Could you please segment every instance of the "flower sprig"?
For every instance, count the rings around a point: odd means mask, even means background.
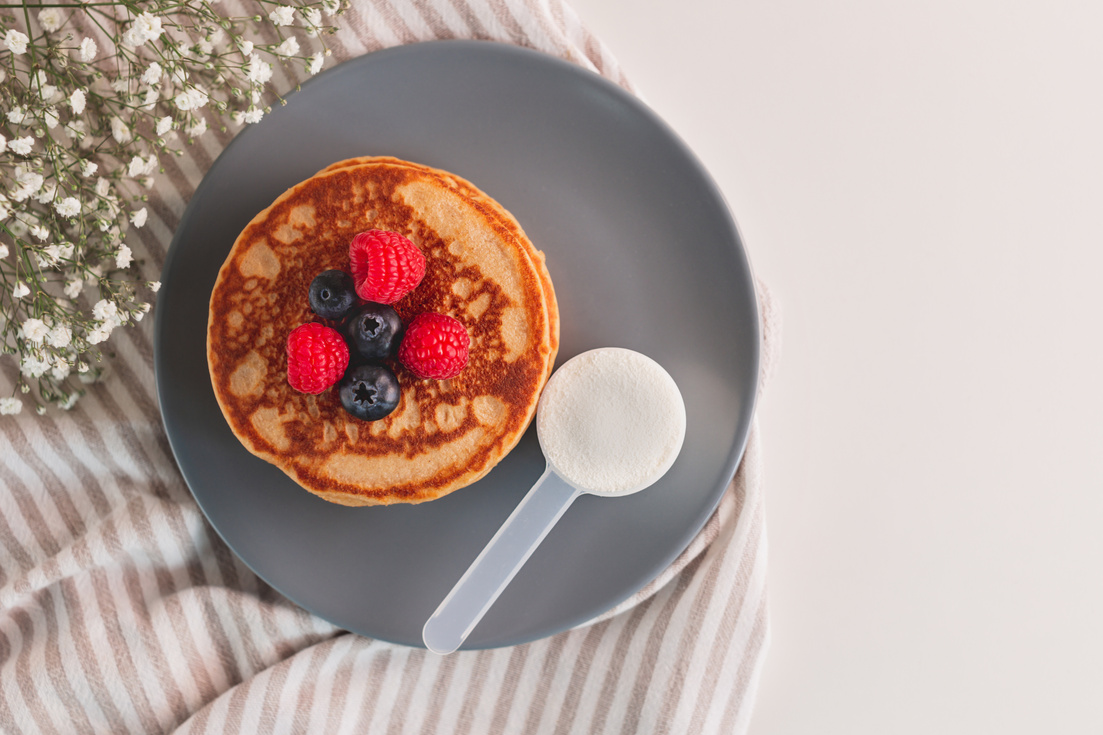
[[[347,0],[258,2],[255,16],[223,16],[208,0],[125,1],[72,4],[27,3],[0,9],[0,353],[14,356],[20,374],[10,396],[0,397],[0,415],[20,412],[25,398],[41,413],[50,402],[68,410],[102,371],[103,345],[117,328],[141,321],[160,282],[141,278],[128,240],[149,220],[148,194],[166,156],[182,155],[182,148],[212,130],[259,122],[282,97],[271,86],[276,64],[289,68],[292,77],[320,72],[330,52],[325,42]]]

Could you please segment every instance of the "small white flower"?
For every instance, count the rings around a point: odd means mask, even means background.
[[[320,25],[321,21],[321,11],[316,8],[305,8],[301,10],[302,16],[303,14],[304,26],[311,27]]]
[[[91,145],[91,140],[87,133],[88,132],[87,123],[83,120],[70,121],[66,126],[72,136],[77,139],[79,148],[88,149]]]
[[[275,52],[277,55],[290,56],[296,56],[299,52],[300,48],[297,39],[293,37],[290,37],[285,40],[276,48]]]
[[[240,124],[250,124],[259,122],[263,116],[263,110],[255,109],[256,108],[245,111],[238,111],[233,113],[233,117],[234,121]]]
[[[26,118],[26,112],[22,106],[15,106],[8,112],[7,117],[9,122],[15,125],[19,125],[23,123]]]
[[[22,400],[17,397],[6,397],[4,398],[0,398],[0,415],[12,415],[19,414],[24,406]]]
[[[154,183],[154,179],[150,176],[146,176],[139,180],[143,188],[147,189],[151,189]]]
[[[188,111],[202,108],[207,105],[209,98],[205,90],[198,86],[194,86],[177,95],[174,100],[177,107],[183,111]]]
[[[123,244],[116,255],[116,268],[123,269],[129,267],[133,260],[131,248]],[[145,212],[144,207],[141,211]]]
[[[153,85],[160,82],[164,74],[163,70],[160,64],[154,61],[143,73],[140,79],[144,83],[148,85]]]
[[[133,134],[125,122],[120,118],[116,116],[111,118],[111,126],[112,136],[118,144],[125,145],[133,139]]]
[[[160,93],[159,89],[155,87],[150,87],[145,93],[142,101],[141,108],[145,110],[151,110],[156,104],[160,97]]]
[[[279,26],[283,26],[290,25],[294,19],[294,8],[286,6],[279,6],[269,14],[269,18],[274,25]]]
[[[130,84],[130,80],[122,77],[119,77],[111,81],[110,86],[112,90],[119,94],[129,93]]]
[[[51,371],[51,374],[54,379],[60,381],[66,379],[69,375],[71,369],[69,364],[60,358],[55,362]]]
[[[95,319],[104,322],[114,322],[119,313],[117,305],[113,302],[106,299],[100,299],[93,307],[93,315]]]
[[[56,108],[51,107],[44,111],[43,117],[47,128],[52,129],[58,126],[59,120],[59,116]]]
[[[158,292],[161,286],[161,282],[159,281],[149,282],[149,287],[151,291],[155,293]]]
[[[85,92],[81,89],[75,89],[69,97],[69,104],[74,114],[82,114],[86,105],[86,97]]]
[[[90,37],[86,37],[81,42],[79,49],[80,61],[87,63],[93,61],[98,51],[96,41]]]
[[[172,128],[173,120],[171,116],[163,116],[158,121],[156,127],[156,133],[158,136],[162,136],[169,132]]]
[[[140,156],[134,156],[131,160],[128,166],[128,175],[134,179],[141,176],[150,174],[155,168],[157,164],[157,158],[151,155],[148,160],[144,159]]]
[[[57,31],[61,26],[63,22],[63,18],[59,9],[55,8],[46,8],[39,12],[37,16],[38,21],[43,30],[51,33]]]
[[[30,232],[33,237],[41,242],[47,240],[50,235],[49,229],[41,225],[36,225],[30,228]]]
[[[179,65],[171,70],[170,78],[173,83],[178,86],[184,86],[188,78],[188,73],[186,67]]]
[[[193,125],[186,129],[185,131],[188,136],[193,138],[198,137],[205,133],[208,129],[206,119],[201,118]]]
[[[0,259],[6,258],[9,254],[9,250],[6,244],[0,243]]]
[[[98,164],[84,159],[81,163],[81,175],[86,178],[93,176],[96,172],[98,168]]]
[[[62,409],[67,411],[72,409],[78,399],[80,398],[81,394],[79,391],[75,391],[66,397],[64,401],[59,402],[58,406]]]
[[[3,39],[4,45],[15,55],[21,55],[26,53],[29,37],[23,33],[14,29],[8,30]]]
[[[138,16],[131,25],[124,33],[122,40],[123,44],[130,47],[137,47],[160,37],[163,32],[161,18],[146,12]]]
[[[104,197],[108,194],[110,187],[110,180],[100,177],[96,183],[95,191],[98,196]]]
[[[39,95],[42,100],[47,103],[51,103],[63,98],[64,95],[56,86],[47,84],[39,88]]]
[[[148,212],[146,207],[144,207],[139,210],[135,211],[130,214],[130,219],[131,223],[134,227],[139,229],[145,225],[148,217]],[[121,265],[120,264],[119,268],[126,267]],[[128,256],[129,258],[129,249],[127,249]]]
[[[53,202],[56,196],[57,188],[55,182],[50,182],[34,197],[41,203],[49,203]],[[44,226],[39,229],[44,234],[40,236],[36,234],[39,239],[43,240],[48,237],[48,231]],[[40,231],[37,229],[32,229],[32,233]]]
[[[97,325],[87,336],[87,341],[91,344],[98,344],[107,340],[115,326],[114,324],[105,322]]]
[[[26,136],[21,138],[15,139],[9,143],[9,147],[14,153],[25,156],[31,153],[34,140],[31,136]]]
[[[20,281],[17,281],[12,293],[12,296],[17,299],[20,299],[29,294],[30,290],[27,285]]]
[[[315,54],[310,59],[309,72],[312,76],[316,74],[322,69],[324,62],[324,54],[320,52]]]
[[[70,328],[66,325],[58,325],[51,330],[47,336],[47,342],[51,345],[58,348],[63,348],[69,345],[72,339],[72,333]]]
[[[322,5],[323,9],[327,15],[331,16],[335,14],[340,10],[341,4],[341,0],[322,0]]]
[[[55,246],[51,246],[57,248],[57,257],[65,259],[71,259],[75,251],[75,246],[70,243],[61,243]]]
[[[0,134],[0,155],[7,149],[7,141],[5,137]]]
[[[272,65],[254,57],[249,62],[244,69],[249,80],[256,84],[263,84],[269,81],[272,75]]]
[[[30,377],[36,378],[41,376],[51,368],[50,362],[33,355],[28,355],[22,361],[20,365],[20,370],[23,375]]]
[[[83,288],[83,281],[78,279],[68,281],[64,288],[64,292],[67,297],[74,299],[80,294]]]
[[[254,43],[251,41],[243,41],[240,45],[240,49],[243,56],[248,57],[252,55],[254,48]]]
[[[41,344],[50,330],[42,320],[37,318],[28,318],[23,322],[22,329],[24,338],[35,344]]]
[[[63,217],[74,217],[80,213],[81,207],[79,200],[74,197],[66,197],[54,205],[59,215]]]

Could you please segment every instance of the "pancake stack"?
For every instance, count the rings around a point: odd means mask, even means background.
[[[352,506],[424,502],[443,496],[484,476],[516,445],[534,415],[540,392],[552,369],[559,338],[558,310],[544,259],[504,207],[470,183],[450,173],[393,158],[367,157],[338,162],[288,190],[249,223],[235,242],[220,271],[211,297],[207,339],[208,363],[215,396],[232,431],[250,452],[276,465],[307,490],[331,502]],[[402,387],[402,399],[393,413],[376,421],[364,422],[346,413],[334,388],[316,396],[297,392],[286,382],[286,336],[300,324],[322,320],[310,311],[307,289],[315,276],[328,269],[350,270],[348,247],[355,234],[373,229],[389,230],[407,236],[426,256],[426,275],[416,289],[392,305],[405,322],[422,312],[440,312],[461,320],[471,337],[470,359],[460,376],[442,381],[419,379],[396,361],[389,363]]]

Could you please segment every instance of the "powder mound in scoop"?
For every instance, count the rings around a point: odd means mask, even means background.
[[[618,348],[602,348],[580,354],[562,365],[547,382],[537,415],[537,426],[541,445],[546,458],[562,477],[575,486],[600,494],[614,494],[632,491],[651,484],[665,473],[679,453],[685,433],[686,420],[684,404],[675,380],[657,363],[639,352]]]

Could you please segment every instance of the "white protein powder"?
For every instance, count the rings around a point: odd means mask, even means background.
[[[601,494],[628,493],[650,485],[669,469],[681,449],[686,427],[685,409],[681,394],[673,378],[654,360],[638,352],[620,348],[601,348],[580,354],[563,364],[550,378],[543,392],[537,412],[537,427],[540,444],[546,458],[564,479],[577,487]]]

